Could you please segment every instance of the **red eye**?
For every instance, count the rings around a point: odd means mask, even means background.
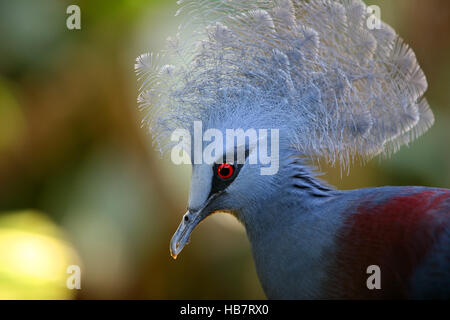
[[[227,163],[222,163],[224,164],[220,164],[217,170],[217,173],[219,177],[223,179],[227,179],[231,177],[233,174],[234,170],[233,166]]]

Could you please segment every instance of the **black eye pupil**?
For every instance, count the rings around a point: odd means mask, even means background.
[[[227,179],[231,177],[233,174],[233,166],[227,163],[223,163],[218,167],[217,171],[216,171],[219,177],[223,179]]]

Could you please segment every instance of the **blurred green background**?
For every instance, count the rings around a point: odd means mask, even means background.
[[[175,33],[179,20],[173,16],[178,6],[171,0],[134,0],[124,1],[0,0],[0,299],[25,298],[95,299],[110,298],[167,299],[264,298],[256,274],[244,230],[233,218],[224,214],[212,216],[194,232],[191,243],[175,262],[169,255],[169,241],[186,207],[190,167],[176,166],[153,151],[150,137],[141,126],[136,102],[137,88],[133,60],[141,53],[161,50],[166,38]],[[323,167],[328,182],[342,189],[386,185],[418,185],[450,187],[450,36],[450,0],[372,0],[365,3],[380,5],[383,20],[391,24],[414,49],[429,81],[427,97],[436,117],[436,123],[427,134],[388,159],[375,159],[365,166],[356,166],[342,177],[339,169]],[[81,290],[66,289],[66,267],[73,264],[81,266]],[[68,30],[66,9],[72,3],[81,7],[81,30]]]

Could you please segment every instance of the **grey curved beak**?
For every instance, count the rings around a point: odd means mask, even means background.
[[[181,252],[185,245],[189,242],[190,236],[192,232],[195,228],[205,217],[202,213],[202,209],[196,212],[192,212],[188,211],[184,214],[180,223],[170,242],[170,253],[173,258],[176,259],[178,254]]]

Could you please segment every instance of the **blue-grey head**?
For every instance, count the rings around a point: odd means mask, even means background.
[[[280,169],[280,144],[284,150],[286,143],[280,139],[278,130],[233,129],[221,130],[214,129],[215,134],[214,139],[205,138],[208,142],[202,141],[201,148],[190,148],[192,164],[192,174],[188,207],[170,243],[170,251],[174,258],[178,255],[187,243],[192,232],[199,223],[212,214],[218,212],[225,212],[233,215],[245,224],[249,224],[254,218],[253,214],[276,192],[276,188],[281,185],[281,178],[285,171]],[[208,136],[210,130],[206,130],[202,137]],[[291,153],[283,151],[284,155]],[[194,154],[201,152],[200,156]]]
[[[142,108],[149,111],[144,119],[161,151],[170,150],[172,133],[181,128],[193,134],[195,122],[201,122],[205,128],[228,129],[278,129],[280,138],[279,159],[279,172],[271,175],[261,175],[261,164],[251,164],[252,149],[248,150],[244,163],[225,162],[221,160],[227,148],[217,155],[217,163],[194,163],[188,210],[171,243],[172,254],[176,255],[186,243],[194,227],[207,216],[219,210],[233,213],[246,224],[245,219],[255,219],[249,214],[263,202],[267,205],[288,175],[286,165],[291,157],[299,156],[311,159],[323,159],[331,164],[346,166],[355,158],[367,159],[381,153],[391,153],[427,130],[434,121],[433,115],[423,95],[427,88],[427,82],[413,52],[396,34],[390,26],[374,18],[364,3],[359,0],[310,1],[296,0],[201,1],[181,0],[183,6],[179,12],[188,11],[176,37],[169,38],[167,49],[160,55],[145,54],[138,57],[136,67],[141,84],[138,100]]]

